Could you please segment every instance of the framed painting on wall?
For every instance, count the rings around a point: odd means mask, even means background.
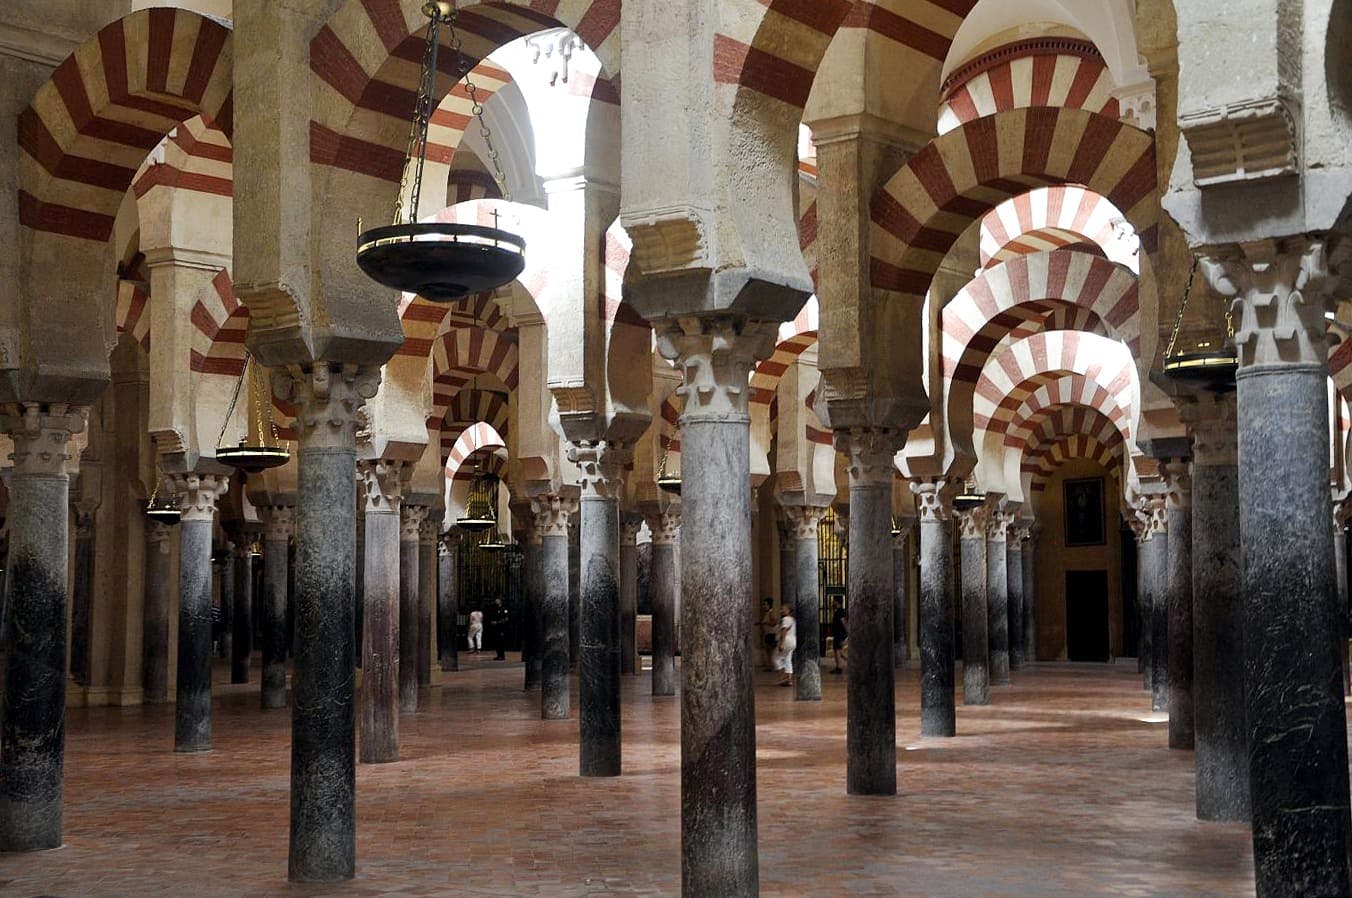
[[[1063,490],[1065,521],[1065,543],[1067,547],[1106,545],[1106,528],[1104,514],[1104,486],[1102,478],[1084,478],[1080,479],[1069,479],[1063,482]]]

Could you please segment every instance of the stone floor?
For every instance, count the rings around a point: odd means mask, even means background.
[[[172,754],[172,708],[80,709],[68,715],[66,848],[37,855],[0,856],[0,896],[65,898],[330,896],[504,896],[679,895],[679,700],[650,698],[647,677],[626,679],[624,699],[625,775],[615,780],[577,778],[576,723],[538,720],[538,696],[520,693],[521,667],[479,657],[425,695],[426,711],[403,719],[403,762],[358,768],[358,879],[342,886],[293,886],[286,883],[289,713],[257,711],[256,687],[218,687],[214,752],[188,756]],[[849,798],[844,793],[844,683],[827,674],[823,703],[797,703],[765,673],[758,691],[761,893],[765,896],[1075,896],[1237,896],[1254,894],[1247,828],[1194,821],[1191,754],[1168,752],[1164,727],[1131,667],[1048,666],[1017,674],[1015,686],[994,689],[991,707],[959,709],[959,739],[919,740],[917,672],[899,673],[899,798]]]

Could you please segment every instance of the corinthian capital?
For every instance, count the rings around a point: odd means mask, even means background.
[[[1331,272],[1324,242],[1317,238],[1301,237],[1280,240],[1269,240],[1223,248],[1201,257],[1199,265],[1210,286],[1230,301],[1241,368],[1260,365],[1287,364],[1326,365],[1328,346],[1325,312],[1331,310],[1337,277]]]
[[[953,511],[951,503],[955,484],[945,478],[925,478],[911,481],[909,485],[914,496],[920,523],[937,523],[949,520]]]
[[[0,431],[10,436],[13,442],[12,458],[16,475],[60,475],[69,473],[67,463],[73,458],[68,445],[72,436],[83,432],[86,428],[88,409],[60,404],[48,404],[26,402],[10,404],[0,407]]]
[[[295,426],[301,448],[355,448],[358,423],[367,400],[375,396],[380,383],[380,367],[330,363],[320,361],[307,366],[296,366],[272,374],[272,389],[275,396],[296,406]]]
[[[1191,462],[1185,459],[1175,458],[1161,464],[1160,469],[1166,487],[1165,500],[1167,509],[1187,510],[1191,508],[1192,470]]]
[[[749,420],[749,374],[754,365],[772,353],[779,326],[772,322],[751,321],[739,315],[720,313],[705,316],[681,318],[661,329],[658,335],[658,348],[664,358],[677,364],[684,371],[684,383],[676,392],[686,399],[682,422],[736,420]]]
[[[628,444],[602,440],[593,442],[579,442],[569,447],[568,458],[580,468],[580,483],[583,496],[610,499],[619,498],[623,491],[625,474],[633,466],[633,447]]]
[[[193,472],[171,475],[174,491],[178,496],[182,522],[201,521],[211,522],[214,518],[219,497],[227,491],[229,483],[228,476],[213,474],[200,474]]]
[[[423,524],[427,519],[428,511],[427,506],[405,504],[401,505],[400,527],[400,542],[418,542],[420,538],[420,531]]]
[[[846,454],[851,486],[876,485],[890,485],[896,472],[895,455],[905,443],[905,432],[888,428],[849,428],[835,431],[834,440],[836,450]]]
[[[986,506],[979,506],[970,510],[959,512],[957,518],[959,523],[961,539],[966,540],[986,540],[986,533],[987,521],[989,514]]]
[[[406,480],[411,470],[410,463],[403,461],[372,460],[359,462],[357,468],[357,476],[366,496],[365,510],[367,514],[399,514]]]
[[[1198,465],[1211,466],[1233,465],[1237,463],[1237,413],[1234,393],[1219,395],[1211,393],[1200,393],[1182,404],[1180,408],[1180,418],[1192,438],[1194,463]]]
[[[293,535],[296,516],[296,511],[294,506],[275,505],[261,509],[265,527],[264,534],[265,541],[272,542],[286,542]]]
[[[818,527],[826,509],[814,506],[783,506],[789,539],[800,540],[816,539],[818,535]]]
[[[645,518],[652,536],[653,545],[673,545],[678,542],[680,529],[681,517],[678,504],[669,508],[665,512],[649,513],[645,514]]]
[[[567,537],[570,518],[577,512],[579,504],[577,498],[565,497],[554,494],[546,494],[534,498],[532,502],[536,517],[536,525],[543,537]]]

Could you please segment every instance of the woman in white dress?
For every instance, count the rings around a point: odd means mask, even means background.
[[[775,669],[781,672],[780,686],[790,686],[792,682],[793,666],[793,654],[796,647],[796,622],[790,608],[787,604],[782,607],[782,612],[778,627],[778,642],[775,654]]]
[[[482,636],[484,628],[484,616],[482,610],[473,610],[469,616],[468,641],[473,654],[479,654],[482,646]]]

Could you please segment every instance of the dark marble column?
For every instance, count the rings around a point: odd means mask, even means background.
[[[901,521],[892,539],[893,570],[894,622],[894,663],[897,668],[904,668],[909,658],[909,635],[908,631],[909,613],[909,549],[910,537],[913,520]]]
[[[253,646],[253,566],[254,560],[251,534],[239,533],[235,545],[233,574],[234,578],[232,628],[231,684],[246,684],[249,680],[249,672]]]
[[[637,635],[638,563],[636,538],[642,525],[642,517],[633,511],[621,515],[619,546],[619,593],[621,674],[636,675],[640,673],[636,641]]]
[[[951,737],[955,735],[955,651],[952,511],[946,481],[938,478],[912,481],[919,521],[920,579],[919,630],[918,635],[921,666],[921,736]]]
[[[554,495],[543,495],[535,498],[536,524],[542,534],[541,565],[541,615],[543,627],[541,687],[541,717],[547,720],[568,720],[570,715],[569,648],[569,519],[575,513],[578,503],[576,499]]]
[[[3,712],[0,716],[0,852],[19,852],[61,847],[66,685],[66,605],[68,566],[68,470],[77,466],[68,444],[71,436],[84,430],[87,410],[25,403],[0,407],[0,430],[14,440],[7,515],[10,538],[6,576],[8,635]]]
[[[569,523],[568,567],[569,651],[570,668],[576,667],[580,657],[581,582],[580,523],[576,515]]]
[[[1003,508],[1004,500],[1000,500],[999,505],[989,508],[987,524],[986,569],[987,585],[986,592],[988,616],[987,623],[989,649],[990,683],[998,685],[1007,685],[1011,682],[1010,671],[1010,649],[1007,556],[1007,532],[1010,516]]]
[[[1151,536],[1146,543],[1147,571],[1149,578],[1149,606],[1151,641],[1151,681],[1152,711],[1168,711],[1168,668],[1169,646],[1168,588],[1169,580],[1169,545],[1167,505],[1163,495],[1150,497],[1149,506]]]
[[[524,671],[524,691],[531,691],[540,688],[543,646],[543,628],[541,612],[542,576],[541,570],[542,556],[542,535],[535,521],[535,515],[532,510],[528,516],[528,523],[523,544],[524,618],[522,627]]]
[[[443,671],[458,671],[458,554],[461,537],[458,531],[453,528],[442,536],[439,552],[438,607],[437,617],[440,666]]]
[[[665,512],[658,511],[648,516],[647,521],[653,540],[653,550],[651,576],[652,594],[652,696],[675,696],[677,680],[675,661],[676,613],[680,583],[676,552],[680,528],[680,512],[678,504],[673,503]]]
[[[402,544],[400,539],[403,484],[408,463],[396,461],[364,461],[357,465],[365,496],[364,557],[364,613],[359,741],[359,756],[362,763],[383,763],[399,760],[399,721],[402,656],[401,583]]]
[[[399,611],[398,618],[399,652],[398,674],[399,686],[399,708],[402,713],[417,713],[419,706],[418,662],[420,577],[419,530],[428,513],[425,506],[403,504],[401,508],[399,551]]]
[[[820,604],[818,527],[825,507],[793,505],[783,507],[787,525],[786,536],[792,547],[785,555],[793,564],[790,586],[797,632],[797,646],[794,653],[793,666],[796,677],[796,699],[803,701],[820,701],[822,697],[820,658]]]
[[[1329,477],[1328,348],[1325,313],[1334,307],[1332,292],[1342,281],[1331,271],[1323,242],[1309,238],[1292,238],[1225,248],[1200,264],[1214,290],[1234,299],[1239,366],[1237,378],[1238,453],[1246,703],[1257,896],[1352,895],[1347,731],[1342,682],[1345,611],[1335,601]]]
[[[173,475],[174,487],[180,503],[179,614],[175,713],[175,752],[196,752],[211,750],[211,701],[212,667],[211,615],[212,601],[212,532],[217,500],[228,488],[228,478],[222,475],[191,473]],[[233,593],[233,582],[229,575],[222,572],[222,603]]]
[[[1006,570],[1010,670],[1020,670],[1024,667],[1026,658],[1024,619],[1024,604],[1021,531],[1016,511],[1008,519],[1006,531]]]
[[[1352,694],[1352,666],[1349,662],[1347,639],[1352,637],[1352,609],[1349,605],[1349,589],[1347,557],[1347,522],[1352,509],[1346,494],[1335,493],[1332,497],[1334,511],[1333,518],[1334,569],[1335,573],[1335,601],[1338,607],[1343,609],[1346,624],[1344,645],[1341,651],[1344,668],[1345,694]]]
[[[287,693],[286,647],[286,615],[288,599],[287,567],[289,542],[294,529],[295,509],[291,506],[275,505],[263,510],[265,526],[263,538],[262,631],[262,672],[261,705],[263,709],[285,708]]]
[[[1031,520],[1025,520],[1021,529],[1022,552],[1023,606],[1024,651],[1027,664],[1038,661],[1036,614],[1037,599],[1036,594],[1036,545],[1041,526]]]
[[[1236,420],[1234,396],[1215,397],[1208,394],[1184,405],[1181,414],[1193,437],[1194,456],[1192,470],[1193,679],[1195,718],[1196,807],[1198,819],[1217,821],[1249,821],[1249,775],[1244,712],[1244,635],[1241,592]]]
[[[420,688],[430,687],[432,683],[434,633],[433,629],[434,607],[437,601],[437,547],[443,512],[433,507],[419,527],[419,576],[417,646],[417,683]]]
[[[619,582],[620,526],[619,495],[623,489],[622,472],[633,463],[631,447],[603,442],[573,446],[569,455],[581,470],[581,519],[580,542],[581,578],[580,667],[579,696],[580,776],[617,776],[621,773],[620,675],[620,586]]]
[[[904,441],[903,435],[889,430],[854,430],[836,432],[837,448],[847,453],[850,482],[850,514],[848,582],[849,662],[847,668],[847,793],[858,795],[892,795],[896,793],[896,737],[894,651],[894,587],[891,539],[891,503],[896,451]]]
[[[95,512],[98,503],[86,500],[72,504],[72,514],[75,525],[74,546],[74,562],[71,576],[70,671],[71,677],[77,685],[88,686],[90,681],[90,663],[91,657],[90,634],[93,598]]]
[[[170,539],[174,535],[170,526],[147,519],[146,526],[146,543],[143,620],[143,696],[147,705],[168,702],[169,611],[171,590],[170,578],[171,554]]]
[[[754,361],[770,355],[778,328],[772,324],[752,324],[732,315],[685,319],[660,327],[659,349],[684,372],[682,429],[681,626],[682,667],[681,738],[682,895],[686,898],[751,898],[759,893],[753,659],[750,650],[755,602],[751,590],[750,423],[747,382]]]
[[[1188,460],[1175,459],[1161,465],[1167,488],[1167,509],[1168,531],[1166,603],[1168,645],[1166,658],[1169,723],[1169,748],[1179,750],[1193,750],[1195,741],[1194,690],[1194,633],[1192,559],[1193,543],[1191,464]]]
[[[229,662],[233,657],[235,565],[234,560],[234,542],[228,539],[220,548],[213,545],[213,575],[215,579],[215,594],[220,620],[218,647],[219,657]]]
[[[377,389],[380,369],[318,363],[298,375],[273,374],[274,392],[297,407],[298,455],[298,501],[295,600],[296,655],[293,667],[289,876],[293,882],[326,882],[353,878],[355,865],[355,653],[353,645],[355,597],[356,513],[356,425],[359,410]]]
[[[1142,506],[1133,510],[1128,521],[1137,545],[1137,555],[1136,572],[1139,640],[1138,649],[1138,671],[1142,676],[1144,691],[1153,692],[1153,667],[1151,660],[1153,651],[1151,629],[1151,592],[1150,553],[1149,538],[1151,534],[1149,512]]]
[[[990,668],[988,625],[986,550],[986,527],[988,510],[985,506],[958,513],[961,536],[961,574],[963,657],[963,702],[969,705],[984,705],[989,703]]]

